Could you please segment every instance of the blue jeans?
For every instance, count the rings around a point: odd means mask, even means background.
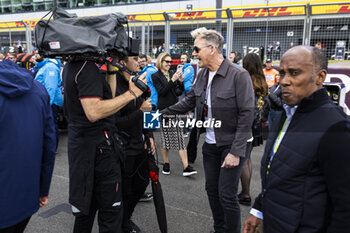
[[[204,143],[202,150],[203,154],[203,160],[206,182],[206,189],[214,221],[214,231],[220,233],[241,233],[241,225],[240,208],[237,195],[239,181],[244,160],[240,158],[240,162],[238,166],[233,168],[221,168],[222,163],[229,152],[231,146],[225,146],[217,147],[216,144],[212,144]]]

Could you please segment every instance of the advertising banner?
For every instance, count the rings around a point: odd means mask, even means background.
[[[305,15],[305,7],[303,6],[298,6],[296,7],[279,7],[264,9],[246,9],[232,10],[233,18],[247,18],[264,17],[271,16],[269,17],[284,16],[288,16]]]
[[[344,108],[344,112],[349,116],[350,116],[350,69],[330,68],[329,67],[328,72],[325,82],[340,82],[344,84],[345,86],[346,93],[345,98],[345,106],[341,106]]]
[[[334,5],[326,5],[312,6],[312,15],[329,14],[342,14],[346,13],[349,14],[350,12],[350,4],[338,4]]]

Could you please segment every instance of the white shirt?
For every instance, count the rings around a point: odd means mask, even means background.
[[[212,118],[211,103],[211,85],[214,77],[216,73],[216,71],[209,71],[208,84],[207,83],[206,98],[206,103],[208,107],[208,113],[206,117],[205,116],[205,120],[208,120]],[[216,144],[214,128],[212,127],[210,127],[206,129],[206,131],[205,142],[209,144]]]

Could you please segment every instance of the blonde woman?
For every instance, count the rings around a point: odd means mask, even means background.
[[[157,105],[159,110],[162,110],[178,102],[178,96],[181,95],[184,90],[183,79],[183,75],[181,71],[175,73],[170,70],[171,65],[172,61],[171,57],[169,53],[162,53],[158,56],[156,66],[158,69],[157,73],[152,74],[152,80],[156,90],[157,90],[159,96]],[[183,128],[177,127],[170,127],[168,128],[162,127],[161,132],[161,151],[164,162],[162,173],[168,175],[170,174],[169,153],[169,149],[178,150],[183,166],[183,176],[190,176],[196,174],[198,172],[188,165],[188,161],[186,147],[183,134]],[[169,121],[172,119],[167,119],[165,120]]]

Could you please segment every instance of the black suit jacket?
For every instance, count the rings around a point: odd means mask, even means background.
[[[178,101],[178,97],[184,90],[184,86],[182,82],[176,81],[174,82],[170,80],[174,73],[171,71],[169,71],[169,77],[170,81],[169,82],[167,78],[159,69],[156,73],[152,74],[152,80],[155,88],[158,93],[158,109],[162,110],[163,109],[177,103]]]

